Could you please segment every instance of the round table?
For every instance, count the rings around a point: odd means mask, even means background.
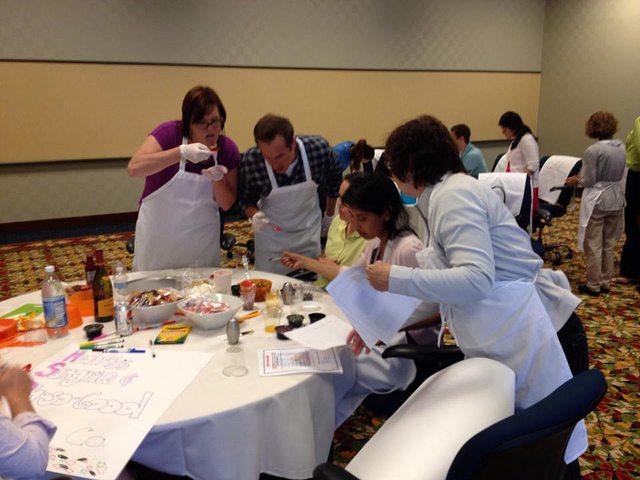
[[[256,479],[263,473],[294,479],[311,477],[313,468],[327,459],[334,432],[334,396],[332,375],[304,374],[262,377],[258,373],[258,353],[259,349],[295,347],[295,342],[278,340],[275,334],[263,331],[264,319],[262,315],[241,322],[241,331],[254,330],[253,334],[241,336],[240,345],[244,350],[248,374],[242,377],[225,377],[222,372],[227,341],[218,337],[224,334],[224,328],[206,331],[193,328],[184,345],[157,345],[155,349],[179,349],[213,353],[212,359],[160,418],[131,458],[154,469],[177,475],[186,475],[196,479]],[[12,363],[31,363],[35,366],[71,343],[78,343],[85,340],[83,329],[75,328],[63,339],[51,340],[41,346],[29,348],[11,348],[5,357]],[[0,313],[5,313],[26,303],[41,303],[40,292],[34,292],[0,302]],[[314,291],[314,301],[320,304],[320,311],[345,319],[328,294]],[[127,341],[128,345],[143,348],[157,335],[159,328],[135,332]],[[251,271],[251,277],[271,279],[274,289],[280,289],[285,282],[292,281],[289,277],[265,272]],[[157,272],[136,272],[129,275],[130,280],[146,277],[171,275],[179,278],[184,270]],[[234,270],[232,280],[235,284],[244,278],[244,271]],[[215,269],[198,269],[199,276],[207,275]],[[343,375],[356,377],[354,372],[348,367]],[[256,302],[256,309],[262,309],[265,304]],[[86,317],[84,323],[91,323],[94,319]],[[114,323],[109,323],[105,331],[110,331]],[[289,312],[285,305],[283,317]]]

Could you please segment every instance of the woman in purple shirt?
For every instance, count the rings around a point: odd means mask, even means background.
[[[210,87],[196,86],[185,95],[182,106],[182,120],[165,122],[156,127],[138,149],[129,162],[128,173],[130,177],[146,177],[136,226],[134,270],[153,270],[191,266],[196,263],[200,266],[217,266],[219,262],[220,217],[218,209],[228,210],[234,203],[236,198],[240,155],[236,143],[222,134],[227,113],[218,95]]]

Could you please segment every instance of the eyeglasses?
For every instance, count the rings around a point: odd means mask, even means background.
[[[194,124],[201,130],[205,130],[211,126],[216,128],[220,126],[221,124],[221,118],[217,117],[213,117],[210,121],[203,120],[199,122],[195,122]]]

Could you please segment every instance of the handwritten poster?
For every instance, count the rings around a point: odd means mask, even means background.
[[[48,471],[86,478],[109,480],[115,479],[156,421],[210,360],[212,354],[196,352],[157,350],[155,358],[149,353],[107,353],[82,350],[70,345],[31,371],[34,382],[31,400],[37,412],[57,425],[58,429],[50,445]]]

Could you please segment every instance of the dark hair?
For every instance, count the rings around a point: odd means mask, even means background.
[[[294,130],[290,120],[284,117],[271,114],[266,114],[255,125],[253,132],[256,144],[259,142],[264,142],[268,143],[274,140],[277,135],[281,135],[284,138],[286,145],[291,145],[294,137]]]
[[[374,173],[378,173],[391,177],[391,172],[387,158],[386,154],[383,151],[377,163],[375,168]]]
[[[227,116],[226,110],[219,97],[215,91],[209,87],[203,86],[195,86],[187,92],[183,100],[182,107],[182,137],[190,137],[190,127],[191,123],[196,123],[202,120],[207,113],[217,106],[221,117],[221,129],[223,131]]]
[[[603,111],[597,111],[590,116],[585,125],[585,132],[588,137],[602,140],[611,139],[617,130],[618,123],[616,118],[612,113]]]
[[[499,126],[511,129],[515,133],[515,137],[511,144],[511,149],[516,148],[520,141],[523,136],[528,133],[531,134],[532,132],[529,126],[525,125],[520,115],[515,112],[511,111],[507,111],[501,115],[499,122]]]
[[[445,125],[433,116],[423,115],[398,127],[391,133],[386,142],[385,152],[392,174],[403,182],[412,181],[415,187],[434,185],[447,173],[467,172],[460,158],[458,149]]]
[[[470,137],[471,133],[470,129],[467,125],[463,124],[458,124],[451,127],[451,132],[453,132],[456,138],[457,139],[461,137],[463,137],[466,143],[468,144],[470,140]]]
[[[359,139],[358,142],[352,145],[349,150],[350,162],[350,171],[355,171],[359,170],[362,163],[364,159],[371,160],[374,158],[374,149],[372,146],[368,145],[365,139]]]
[[[342,199],[343,205],[355,207],[360,210],[382,216],[385,212],[389,212],[389,218],[385,223],[385,229],[390,240],[405,232],[414,233],[409,224],[409,217],[404,207],[397,187],[391,178],[381,174],[359,172],[348,177],[350,185]]]

